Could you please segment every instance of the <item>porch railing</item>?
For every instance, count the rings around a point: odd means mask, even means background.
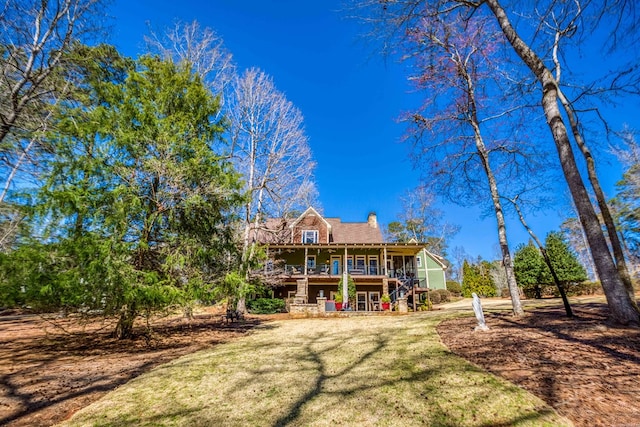
[[[307,275],[342,275],[342,268],[334,269],[330,264],[321,264],[315,267],[307,267]],[[379,267],[375,266],[351,266],[347,268],[350,275],[371,275],[375,276],[379,275],[383,275],[383,273]],[[304,265],[290,264],[285,264],[284,269],[285,273],[291,275],[300,275],[305,273]]]

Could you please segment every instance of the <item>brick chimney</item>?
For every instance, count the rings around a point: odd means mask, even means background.
[[[367,221],[370,227],[375,228],[377,228],[377,217],[375,212],[370,212],[368,216],[368,220]]]

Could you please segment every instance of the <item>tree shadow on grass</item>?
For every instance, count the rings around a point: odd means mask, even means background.
[[[466,393],[472,405],[482,408],[490,396],[484,393],[475,394],[466,390],[464,385],[452,384],[433,380],[444,370],[455,369],[459,375],[476,374],[486,375],[483,370],[471,365],[465,365],[461,370],[458,362],[453,362],[448,358],[443,365],[437,367],[415,366],[413,360],[387,361],[391,364],[397,363],[405,369],[402,374],[391,379],[382,372],[368,381],[353,384],[349,383],[349,378],[353,379],[355,370],[366,366],[369,361],[383,352],[393,355],[393,347],[397,346],[399,342],[391,340],[393,332],[374,334],[368,341],[370,348],[354,360],[332,371],[327,364],[325,353],[337,351],[342,344],[338,342],[321,350],[316,349],[317,343],[327,338],[327,333],[317,333],[304,347],[304,354],[296,358],[300,362],[311,362],[317,374],[311,388],[288,406],[286,412],[270,425],[274,427],[282,427],[306,422],[303,417],[304,406],[323,394],[332,394],[340,400],[383,387],[405,387],[401,384],[412,384],[411,388],[422,391],[419,396],[414,396],[411,402],[401,402],[400,407],[411,411],[413,399],[428,399],[441,393],[442,386],[452,389],[458,388],[462,394]],[[436,398],[430,407],[428,414],[406,412],[395,415],[402,417],[409,424],[428,418],[431,426],[457,427],[461,420],[448,413],[448,409],[440,407]],[[503,426],[514,425],[524,421],[541,420],[556,413],[551,408],[536,408],[527,411],[507,421],[478,424],[478,426]],[[336,388],[327,387],[329,382],[342,381],[344,386]],[[521,391],[516,387],[508,384],[505,389],[500,386],[501,390]],[[406,341],[411,341],[412,337],[406,337]],[[332,411],[327,411],[328,417]]]
[[[320,394],[322,392],[324,384],[329,380],[340,378],[364,363],[374,355],[387,346],[389,339],[381,335],[377,336],[374,347],[357,360],[345,366],[340,370],[334,374],[329,374],[327,365],[322,359],[322,353],[328,351],[336,350],[340,345],[339,343],[321,352],[313,351],[313,344],[325,337],[326,333],[321,333],[305,346],[307,357],[306,355],[305,360],[313,362],[318,372],[314,385],[308,392],[303,395],[294,403],[286,414],[273,423],[273,427],[282,427],[295,420],[300,416],[301,410],[304,404]]]
[[[144,326],[140,325],[135,328],[135,337],[129,340],[119,340],[110,338],[110,328],[104,328],[101,320],[95,320],[94,326],[86,327],[78,321],[85,319],[43,319],[38,316],[0,316],[0,399],[4,401],[0,411],[0,425],[50,425],[60,421],[70,414],[96,400],[103,395],[154,367],[186,354],[214,346],[244,335],[256,328],[269,328],[270,324],[254,318],[227,324],[221,321],[219,316],[198,316],[190,322],[181,318],[165,319],[155,325],[151,332]]]

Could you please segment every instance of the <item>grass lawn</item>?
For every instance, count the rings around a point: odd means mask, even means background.
[[[186,356],[148,372],[110,393],[102,399],[77,413],[66,425],[74,426],[143,425],[216,426],[327,426],[333,425],[392,426],[428,425],[433,426],[558,426],[570,424],[539,399],[514,385],[485,372],[449,352],[442,344],[435,329],[444,314],[425,313],[413,315],[290,320],[267,323],[248,336],[227,344]]]

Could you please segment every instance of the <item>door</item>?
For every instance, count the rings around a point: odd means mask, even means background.
[[[333,275],[337,275],[341,274],[341,257],[339,256],[332,255],[331,258],[331,274]]]
[[[367,293],[358,291],[356,294],[357,303],[356,304],[356,310],[359,311],[366,311],[367,309]]]
[[[369,310],[374,311],[380,311],[381,307],[380,306],[380,293],[376,291],[371,291],[368,293],[369,299]]]

